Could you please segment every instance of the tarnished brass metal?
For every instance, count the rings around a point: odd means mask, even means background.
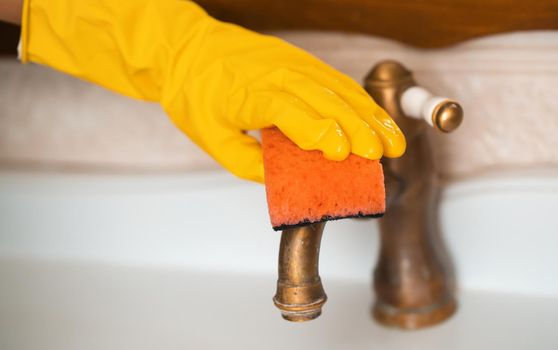
[[[317,223],[300,227],[284,230],[281,239],[279,257],[279,275],[276,294],[273,299],[274,303],[281,311],[283,318],[290,321],[299,322],[311,320],[320,316],[322,307],[328,298],[324,291],[319,274],[319,256],[321,239],[325,223]]]
[[[456,101],[448,100],[436,106],[433,112],[432,116],[432,120],[433,124],[437,130],[444,132],[451,132],[458,128],[461,123],[463,119],[463,109]]]
[[[409,329],[419,328],[443,321],[454,313],[456,306],[453,290],[454,282],[451,262],[438,230],[437,217],[437,206],[438,188],[430,145],[426,131],[430,126],[423,120],[406,117],[401,110],[400,101],[401,94],[408,88],[416,84],[410,71],[395,61],[385,61],[376,65],[366,78],[365,87],[369,93],[395,120],[407,137],[407,151],[403,157],[396,159],[383,159],[387,194],[387,207],[385,215],[380,221],[381,233],[381,245],[379,257],[374,274],[374,286],[376,294],[376,301],[373,308],[373,315],[382,324]],[[453,103],[444,103],[434,112],[433,121],[436,128],[446,132],[454,130],[462,120],[462,111],[458,104]]]

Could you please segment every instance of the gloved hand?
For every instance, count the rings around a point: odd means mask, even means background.
[[[357,83],[309,54],[277,38],[252,32],[238,26],[218,21],[210,17],[193,2],[174,0],[25,0],[22,22],[22,60],[44,64],[131,97],[160,102],[175,124],[197,144],[230,171],[240,177],[262,182],[264,174],[259,143],[243,131],[276,126],[303,150],[322,150],[325,157],[335,160],[345,159],[350,152],[369,159],[378,159],[383,155],[390,157],[402,156],[406,140],[396,124],[366,93]]]

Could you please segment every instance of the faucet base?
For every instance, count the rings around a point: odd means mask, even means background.
[[[462,109],[450,107],[451,111],[436,107],[431,110],[429,103],[428,93],[421,92],[423,101],[415,106],[408,102],[406,110],[419,119],[409,118],[402,106],[403,95],[417,85],[410,71],[396,61],[383,61],[375,66],[366,78],[365,85],[367,91],[394,119],[406,136],[407,142],[407,151],[401,158],[382,159],[385,175],[388,207],[380,225],[381,242],[379,256],[374,273],[374,288],[377,300],[373,310],[374,318],[382,324],[407,329],[415,329],[439,323],[450,317],[457,310],[454,297],[455,277],[450,257],[440,231],[438,215],[439,190],[438,179],[430,144],[428,128],[432,125],[442,131],[451,131],[458,126],[462,118]]]
[[[457,308],[457,303],[453,296],[449,295],[436,303],[419,307],[398,307],[387,304],[377,300],[372,311],[373,317],[380,323],[386,326],[394,327],[411,330],[431,326],[442,322],[452,316],[455,312]]]

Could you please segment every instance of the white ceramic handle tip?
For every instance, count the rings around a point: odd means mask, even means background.
[[[420,119],[424,119],[429,125],[434,127],[433,116],[435,110],[437,106],[445,102],[450,101],[450,99],[443,97],[435,96],[427,90],[418,86],[413,86],[404,91],[401,97],[401,106],[404,114],[411,118]]]

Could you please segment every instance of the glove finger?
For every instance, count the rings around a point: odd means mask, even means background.
[[[241,131],[237,131],[225,129],[220,132],[214,134],[219,136],[212,139],[211,145],[207,145],[208,151],[213,157],[217,161],[224,167],[233,174],[241,178],[261,183],[264,183],[264,173],[262,153],[259,142],[254,138],[245,134]]]
[[[378,106],[373,116],[362,116],[377,132],[381,139],[384,145],[384,155],[389,158],[395,158],[400,157],[405,153],[406,147],[406,140],[404,135],[398,126],[384,109]]]
[[[317,150],[322,151],[325,158],[333,160],[343,160],[350,154],[350,145],[344,132],[335,120],[322,118],[313,110],[298,98],[282,91],[253,91],[244,98],[242,104],[235,110],[236,115],[235,120],[241,129],[261,129],[275,125],[292,141],[303,150]]]
[[[298,97],[319,114],[322,118],[335,120],[341,127],[349,140],[351,147],[351,152],[362,157],[370,159],[380,159],[383,153],[383,146],[380,139],[366,121],[361,118],[346,101],[329,88],[318,83],[312,79],[292,71],[284,77],[282,83],[282,89],[289,93]]]
[[[307,67],[303,70],[319,83],[329,88],[350,105],[356,113],[369,124],[369,125],[377,134],[381,140],[384,148],[384,156],[392,158],[399,157],[405,152],[406,144],[405,136],[389,114],[372,99],[360,85],[353,81],[354,85],[347,82],[350,78],[345,76],[347,79],[340,79],[339,76],[344,74],[337,72],[331,75],[329,71],[323,71],[311,67]]]

